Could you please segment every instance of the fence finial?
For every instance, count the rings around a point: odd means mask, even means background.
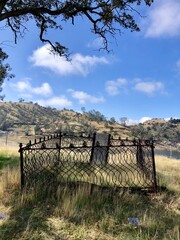
[[[21,143],[19,143],[19,149],[20,147],[19,152],[22,151],[23,144]]]

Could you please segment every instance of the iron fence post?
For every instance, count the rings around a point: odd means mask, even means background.
[[[59,140],[59,145],[61,149],[61,141],[62,133],[60,131]]]
[[[145,170],[144,168],[145,166],[144,167],[145,163],[143,153],[143,147],[142,142],[139,138],[137,148],[137,164],[140,169]]]
[[[24,170],[23,155],[23,147],[22,149],[23,144],[21,143],[19,144],[20,150],[19,148],[20,158],[20,165],[21,179],[21,191],[23,189],[24,185],[24,180],[25,182],[24,175]]]
[[[92,146],[90,159],[90,163],[92,163],[93,159],[94,151],[96,139],[96,133],[94,133],[93,136]]]
[[[111,135],[110,133],[108,137],[107,150],[106,155],[105,164],[107,164],[108,160],[109,151],[110,145]]]
[[[59,143],[58,156],[58,161],[60,161],[60,156],[61,144],[61,140],[62,134],[60,130],[59,137]]]

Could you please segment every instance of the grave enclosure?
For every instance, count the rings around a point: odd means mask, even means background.
[[[122,188],[133,188],[157,192],[156,176],[154,156],[154,142],[149,140],[142,140],[114,139],[111,135],[95,133],[92,135],[87,135],[83,134],[79,135],[75,134],[71,135],[59,132],[53,135],[47,136],[31,142],[24,146],[21,143],[19,151],[20,152],[21,174],[21,186],[36,184],[37,181],[41,181],[45,184],[53,184],[82,183],[86,183],[103,187]]]

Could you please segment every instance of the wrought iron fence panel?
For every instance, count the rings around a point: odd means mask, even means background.
[[[61,136],[62,136],[61,133],[57,133],[57,134],[46,136],[43,137],[37,140],[35,139],[34,143],[31,142],[33,141],[29,141],[22,149],[26,150],[27,149],[33,148],[37,149],[40,148],[38,149],[51,148],[58,148],[60,146]]]
[[[144,188],[156,190],[156,176],[154,158],[154,149],[153,142],[151,141],[130,140],[112,139],[110,135],[103,138],[103,134],[98,138],[96,134],[92,136],[82,136],[68,135],[59,133],[59,134],[42,139],[32,144],[28,144],[24,147],[20,146],[21,166],[21,181],[22,187],[26,184],[30,184],[37,181],[44,181],[48,183],[55,181],[58,183],[84,182],[101,186],[123,187],[134,188]]]

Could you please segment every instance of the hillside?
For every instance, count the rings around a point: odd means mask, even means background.
[[[0,131],[5,131],[12,132],[24,137],[36,135],[46,134],[60,130],[66,132],[82,132],[91,133],[95,132],[110,133],[114,136],[124,138],[128,137],[131,138],[155,139],[158,143],[162,143],[163,145],[167,145],[171,144],[173,146],[180,147],[180,119],[172,119],[172,118],[168,121],[161,119],[156,118],[134,126],[125,126],[122,124],[117,123],[113,117],[108,121],[105,116],[98,111],[94,110],[86,112],[81,113],[66,109],[60,110],[54,108],[48,107],[43,107],[37,104],[38,103],[33,104],[32,102],[0,102]]]
[[[180,147],[180,119],[175,119],[171,118],[169,121],[167,121],[163,119],[156,119],[149,120],[141,124],[134,126],[131,127],[132,133],[132,134],[134,137],[143,138],[153,139],[157,140],[157,142],[162,143],[168,145],[170,144],[174,146]]]
[[[29,135],[41,134],[54,131],[75,132],[84,132],[91,133],[95,131],[99,132],[110,133],[113,135],[119,136],[123,138],[131,136],[130,130],[126,127],[119,124],[115,121],[107,121],[105,117],[99,112],[94,110],[81,114],[68,109],[60,110],[56,110],[55,108],[47,107],[43,107],[37,104],[21,102],[0,102],[0,131],[9,131],[16,132],[20,134],[28,136]]]

